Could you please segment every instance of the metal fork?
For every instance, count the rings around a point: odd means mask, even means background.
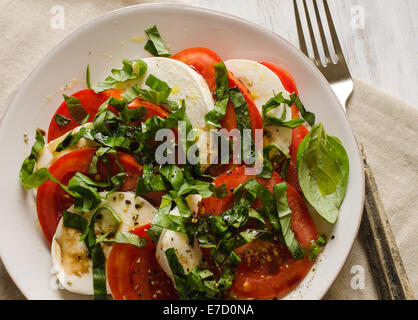
[[[318,27],[325,56],[325,65],[322,64],[315,38],[311,20],[306,0],[303,1],[304,10],[309,31],[309,38],[304,36],[302,25],[297,5],[297,0],[294,0],[294,5],[298,31],[300,48],[308,57],[307,41],[311,40],[314,57],[311,58],[321,72],[328,81],[336,94],[342,106],[346,111],[346,103],[353,90],[353,82],[343,54],[337,34],[332,19],[328,5],[326,0],[324,2],[324,6],[333,45],[337,60],[333,62],[331,55],[329,51],[318,7],[316,0],[313,1],[316,18],[318,23]]]
[[[368,257],[376,285],[381,299],[389,300],[406,299],[415,299],[389,224],[388,219],[383,207],[372,172],[366,161],[363,150],[361,145],[365,170],[366,196],[362,222],[360,229],[365,237]],[[303,53],[309,57],[307,46],[308,41],[311,41],[314,56],[310,58],[315,64],[330,84],[345,111],[346,103],[353,90],[353,84],[332,19],[327,0],[323,0],[324,8],[335,53],[338,61],[333,62],[329,50],[321,18],[316,0],[312,0],[325,57],[325,65],[322,64],[312,25],[311,19],[306,0],[302,0],[307,24],[309,31],[309,36],[304,34],[301,19],[298,8],[297,0],[293,0],[300,47]]]

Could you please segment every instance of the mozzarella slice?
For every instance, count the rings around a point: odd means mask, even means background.
[[[118,89],[123,91],[137,84],[140,88],[150,90],[146,83],[148,76],[152,75],[167,83],[172,90],[167,100],[174,101],[180,105],[183,99],[186,104],[186,113],[194,129],[200,131],[205,131],[209,133],[210,127],[205,120],[205,115],[214,108],[214,102],[212,94],[204,78],[189,66],[182,62],[173,59],[161,57],[143,58],[143,60],[147,65],[147,70],[143,77],[139,79],[128,81],[117,86]],[[200,152],[200,160],[203,171],[208,167],[209,159],[208,152]],[[200,150],[209,148],[208,140],[202,140],[198,139],[197,144]]]
[[[172,230],[164,229],[161,234],[156,249],[156,259],[161,267],[170,278],[174,280],[172,271],[165,253],[166,249],[174,248],[176,254],[179,262],[182,266],[186,274],[201,263],[203,255],[199,247],[198,243],[195,238],[193,245],[189,245],[189,240],[186,234],[173,231]],[[180,215],[177,207],[169,213],[175,215]]]
[[[279,77],[275,73],[265,66],[255,61],[242,59],[232,59],[225,62],[226,68],[230,71],[250,90],[253,100],[262,115],[262,106],[276,94],[282,92],[284,97],[289,99],[289,94],[285,89],[282,84]],[[290,128],[279,126],[270,126],[265,128],[265,139],[264,144],[267,145],[273,144],[278,146],[288,153],[292,138],[292,131]],[[284,106],[286,109],[286,120],[291,120],[291,108],[283,104],[270,112],[268,114],[278,118],[281,116]]]
[[[80,232],[75,229],[64,227],[63,222],[61,218],[52,242],[51,253],[53,269],[61,285],[66,289],[72,292],[88,295],[94,295],[93,284],[92,262],[88,255],[88,250],[84,242],[79,242]],[[115,212],[119,215],[122,221],[118,228],[118,232],[128,231],[151,222],[153,217],[157,210],[145,200],[139,197],[135,197],[134,193],[124,192],[115,192],[102,202],[100,206],[108,206],[113,208]],[[101,243],[105,257],[108,258],[112,245]],[[72,212],[76,212],[72,206],[68,211]],[[110,292],[109,288],[107,285],[109,294]],[[88,214],[84,217],[88,218]]]
[[[39,154],[38,159],[36,166],[36,170],[39,170],[41,168],[48,168],[59,158],[66,154],[76,150],[94,147],[98,145],[93,141],[83,138],[80,139],[77,144],[74,145],[59,152],[55,151],[56,147],[70,134],[74,134],[80,131],[81,127],[90,128],[92,125],[92,123],[87,123],[83,125],[75,128],[71,131],[56,139],[51,141],[43,147]]]

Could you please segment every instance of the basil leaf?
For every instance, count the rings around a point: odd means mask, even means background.
[[[92,89],[97,93],[113,88],[116,85],[121,82],[126,82],[124,81],[136,79],[144,75],[147,69],[147,66],[145,62],[141,60],[131,60],[123,59],[123,67],[120,69],[111,69],[111,75],[107,77],[104,81],[92,86]]]
[[[65,137],[56,147],[54,151],[56,152],[60,152],[77,144],[81,138],[85,138],[89,140],[93,141],[94,139],[89,130],[88,128],[82,127],[78,132],[74,133],[72,131],[68,133]]]
[[[110,243],[118,243],[129,244],[141,249],[142,248],[144,248],[147,244],[147,240],[144,238],[138,236],[130,232],[117,232],[114,239],[108,239],[106,236],[95,239],[97,243],[103,242]]]
[[[225,290],[230,288],[231,286],[238,266],[241,261],[240,257],[234,252],[232,251],[228,258],[226,260],[222,268],[221,275],[216,287],[220,290]]]
[[[222,61],[214,65],[215,71],[215,76],[216,88],[215,95],[218,101],[228,98],[229,94],[229,79],[227,70],[225,65]]]
[[[335,223],[337,219],[340,206],[345,196],[349,172],[349,160],[346,151],[339,139],[326,133],[321,123],[319,123],[314,126],[304,139],[298,149],[298,176],[300,185],[304,195],[307,200],[322,217],[330,223]]]
[[[74,208],[79,211],[87,213],[96,207],[101,203],[102,198],[97,191],[97,187],[108,187],[110,184],[93,181],[90,178],[78,172],[68,181],[68,189],[74,197]]]
[[[292,93],[290,96],[290,102],[288,102],[288,105],[291,106],[294,104],[296,105],[298,109],[301,114],[302,118],[312,126],[315,124],[315,114],[306,110],[297,94],[296,93]]]
[[[311,244],[308,251],[308,257],[309,261],[315,260],[318,255],[323,247],[326,245],[327,241],[327,237],[325,234],[321,234],[318,238],[318,239],[311,243]]]
[[[303,259],[305,255],[305,251],[297,240],[291,228],[291,209],[289,208],[286,190],[287,190],[288,186],[286,182],[281,182],[283,183],[276,184],[273,189],[273,193],[276,204],[277,212],[280,221],[284,242],[288,248],[294,260],[295,259]]]
[[[86,84],[89,90],[90,88],[91,90],[90,74],[90,68],[88,63],[86,70]]]
[[[40,176],[46,173],[41,174],[37,177],[32,177],[33,170],[38,159],[39,153],[44,147],[45,143],[44,142],[44,138],[40,130],[38,128],[36,131],[35,141],[31,149],[31,153],[23,162],[19,173],[19,177],[23,186],[27,189],[33,188],[38,182],[42,180]]]
[[[290,164],[291,156],[278,146],[274,145],[269,145],[263,148],[263,152],[264,160],[262,172],[256,176],[268,179],[272,177],[272,171],[276,168],[282,163],[282,168],[280,174],[283,179],[286,179],[287,174],[287,170]]]
[[[78,214],[67,211],[64,211],[63,216],[63,223],[64,227],[71,228],[78,230],[80,233],[84,233],[86,230],[88,226],[88,222],[85,218]]]
[[[234,250],[248,243],[253,241],[261,236],[267,232],[263,230],[248,229],[239,233],[239,234],[228,239],[224,239],[220,240],[218,245],[215,250],[212,251],[211,255],[217,265],[220,266],[231,253]]]
[[[71,119],[67,118],[66,117],[61,115],[57,113],[56,113],[54,117],[55,122],[59,125],[57,126],[63,127],[70,123],[71,121]]]
[[[63,94],[67,107],[73,119],[79,124],[83,124],[87,122],[90,116],[85,110],[84,108],[77,97],[72,96],[68,96],[64,94]]]
[[[286,105],[292,106],[292,101],[284,98],[282,93],[279,93],[265,103],[262,108],[263,124],[265,126],[272,126],[270,125],[278,126],[282,126],[290,128],[295,128],[303,124],[304,120],[299,118],[293,119],[286,121],[286,115],[288,111]],[[280,118],[275,117],[269,114],[270,111],[275,109],[283,104],[283,110]]]
[[[170,51],[167,49],[156,26],[154,24],[154,26],[146,30],[145,31],[149,39],[146,43],[144,49],[151,53],[151,54],[155,56],[170,57],[171,55]]]
[[[167,185],[160,174],[155,175],[152,165],[145,164],[143,168],[143,172],[142,176],[138,178],[137,183],[136,192],[136,196],[140,196],[147,193],[154,191],[163,191],[168,189]]]
[[[216,102],[215,107],[205,115],[205,121],[209,124],[214,126],[220,128],[222,127],[220,123],[220,122],[225,115],[227,107],[229,101],[229,97],[224,99]]]
[[[89,249],[93,264],[93,280],[94,296],[96,300],[107,300],[106,280],[105,257],[103,251],[100,244],[96,244],[90,250]]]

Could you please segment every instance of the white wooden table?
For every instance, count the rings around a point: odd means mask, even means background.
[[[348,65],[353,77],[371,84],[392,95],[418,107],[418,92],[417,88],[418,78],[418,22],[416,18],[418,11],[418,0],[328,0],[332,15]],[[298,39],[294,15],[293,0],[191,0],[191,2],[204,7],[226,12],[254,22],[271,30],[298,46]],[[361,25],[360,19],[364,13],[364,26]],[[312,0],[307,0],[308,4]]]

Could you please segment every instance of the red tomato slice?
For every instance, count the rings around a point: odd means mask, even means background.
[[[140,249],[132,245],[118,243],[114,245],[109,256],[107,266],[107,275],[110,288],[114,299],[119,300],[150,300],[154,299],[163,300],[171,300],[177,298],[177,293],[170,278],[165,273],[161,268],[156,260],[155,255],[156,246],[147,235],[146,232],[149,228],[150,224],[136,228],[131,232],[141,237],[145,237],[148,241],[147,247]]]
[[[71,96],[78,98],[85,111],[90,115],[88,121],[93,121],[94,117],[97,113],[98,109],[110,96],[114,96],[116,98],[120,98],[120,93],[116,90],[112,89],[101,93],[96,93],[90,89],[85,89],[87,90],[82,90],[75,93]],[[73,118],[67,106],[65,100],[57,110],[51,120],[48,131],[48,142],[57,138],[61,136],[79,125]],[[61,127],[56,123],[55,118],[55,114],[59,114],[71,120],[72,121],[63,127]]]
[[[215,74],[214,65],[222,61],[220,57],[216,53],[209,49],[200,47],[194,47],[179,52],[172,56],[172,58],[183,62],[192,67],[204,77],[212,93],[216,90]],[[238,87],[244,96],[248,104],[252,129],[262,129],[262,119],[260,114],[252,99],[248,90],[232,73],[228,73],[230,87]],[[224,117],[221,122],[221,124],[225,129],[229,130],[237,128],[234,106],[230,103],[229,103]]]
[[[299,127],[292,129],[292,141],[289,147],[289,153],[291,157],[290,163],[287,172],[287,182],[301,194],[302,192],[299,183],[296,163],[297,151],[300,144],[305,137],[309,131],[305,126],[301,125]]]
[[[38,218],[44,234],[48,241],[51,242],[59,221],[64,210],[68,209],[73,203],[73,199],[56,183],[51,181],[47,181],[38,188],[36,203],[37,207]],[[89,176],[88,171],[91,161],[96,149],[90,148],[71,152],[59,158],[49,169],[52,175],[60,182],[66,185],[76,172]],[[121,186],[120,191],[124,191],[135,190],[138,177],[142,175],[142,168],[131,155],[122,152],[118,152],[118,160],[127,174],[123,185]],[[110,167],[108,172],[106,164],[99,160],[98,165],[98,174],[92,178],[98,181],[104,181],[108,174],[113,175],[121,172],[115,161],[115,156],[110,153],[109,158]]]
[[[273,243],[261,240],[257,240],[237,249],[236,253],[240,255],[242,260],[238,267],[231,290],[241,296],[256,298],[269,298],[284,295],[297,285],[305,276],[312,264],[307,258],[300,260],[293,260],[286,247],[278,242]],[[246,167],[241,167],[232,171],[225,173],[217,178],[213,183],[217,186],[226,184],[228,191],[228,197],[221,199],[210,198],[202,200],[200,214],[213,214],[218,215],[231,207],[233,203],[232,189],[237,187],[251,178],[255,178],[260,183],[272,191],[274,185],[284,180],[274,171],[271,180],[243,174]],[[314,223],[306,208],[303,200],[295,189],[289,185],[287,192],[289,206],[292,211],[291,225],[297,239],[305,249],[309,248],[311,241],[316,240],[318,236]],[[254,207],[259,207],[261,203],[255,203]]]
[[[298,91],[295,82],[293,78],[286,70],[281,67],[271,63],[262,61],[259,61],[260,64],[262,64],[274,72],[280,79],[285,89],[290,93],[294,93],[298,94]],[[299,112],[296,106],[294,104],[292,107],[292,117],[295,118],[299,116]]]
[[[166,110],[159,106],[151,102],[138,98],[137,98],[129,104],[129,108],[133,109],[142,106],[144,107],[148,110],[145,119],[151,118],[153,116],[158,116],[164,118],[168,118],[169,114]]]

